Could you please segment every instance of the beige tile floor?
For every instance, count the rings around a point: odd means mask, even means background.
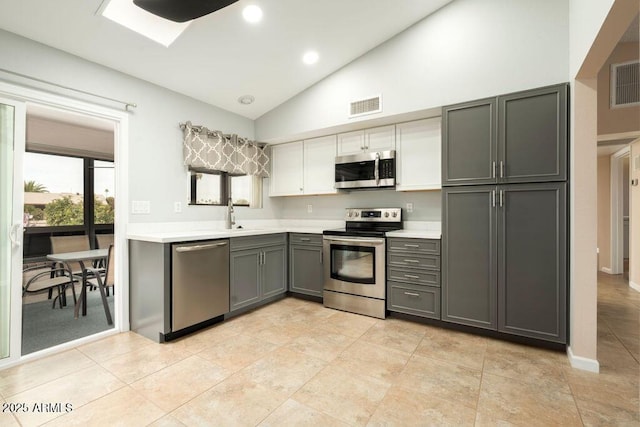
[[[391,318],[384,321],[327,309],[316,303],[288,298],[169,344],[159,345],[133,333],[124,333],[59,354],[0,372],[0,404],[27,404],[29,412],[0,413],[0,425],[192,426],[288,426],[315,425],[319,426],[500,425],[546,426],[553,425],[639,425],[639,328],[640,294],[629,289],[621,276],[601,276],[599,281],[598,352],[602,373],[594,374],[571,369],[564,353],[532,348]],[[34,403],[62,404],[51,411],[33,411]],[[65,413],[66,403],[73,409]]]

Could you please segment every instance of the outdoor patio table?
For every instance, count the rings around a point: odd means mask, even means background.
[[[82,286],[80,298],[76,304],[73,317],[78,318],[80,305],[82,305],[82,315],[86,317],[86,308],[87,298],[86,294],[87,270],[84,263],[87,261],[102,260],[106,260],[108,253],[108,249],[95,249],[91,250],[83,251],[52,254],[47,255],[47,259],[52,261],[65,263],[78,262],[82,271]],[[111,318],[109,308],[107,303],[104,289],[100,288],[101,295],[105,311],[107,318]]]

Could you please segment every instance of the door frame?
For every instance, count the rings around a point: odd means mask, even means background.
[[[623,159],[630,156],[630,146],[628,145],[611,155],[610,161],[611,165],[610,169],[611,214],[610,246],[611,250],[611,274],[623,274],[623,244],[624,238],[623,234],[624,230],[623,224],[623,194],[622,187],[625,183],[623,181]]]
[[[22,323],[21,310],[15,310],[14,301],[21,301],[22,263],[22,228],[18,225],[22,223],[22,208],[16,211],[15,206],[23,204],[23,186],[22,179],[17,180],[16,177],[22,178],[22,156],[14,153],[24,153],[26,126],[26,105],[23,101],[0,93],[0,103],[14,106],[14,130],[12,157],[11,161],[13,180],[11,187],[12,200],[12,209],[9,228],[11,262],[9,282],[9,353],[7,357],[0,360],[0,365],[11,363],[20,358],[21,350],[21,333],[15,334],[14,329],[22,330]]]
[[[21,268],[19,270],[19,279],[13,280],[11,307],[12,314],[10,348],[10,357],[0,360],[1,369],[63,351],[100,338],[130,329],[129,310],[128,254],[126,242],[126,231],[129,197],[128,177],[129,163],[128,147],[129,143],[129,113],[100,105],[6,82],[0,81],[0,96],[26,104],[36,104],[52,108],[110,120],[114,123],[114,154],[116,195],[120,201],[115,206],[114,246],[117,248],[115,260],[116,281],[119,285],[114,297],[114,328],[101,333],[62,344],[24,356],[21,355],[21,341],[22,327]],[[14,208],[18,205],[18,210],[22,212],[23,184],[14,182],[14,194],[13,198]],[[24,115],[19,119],[23,121],[21,131],[23,133],[21,150],[24,151],[26,124],[26,110]],[[20,248],[22,248],[22,226],[20,226],[19,235]],[[19,254],[21,267],[22,262],[22,249]]]

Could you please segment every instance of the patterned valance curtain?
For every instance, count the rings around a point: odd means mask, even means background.
[[[269,158],[264,148],[252,141],[233,135],[225,135],[221,131],[211,130],[201,126],[194,126],[189,121],[183,125],[184,135],[183,149],[184,153],[184,164],[191,167],[196,168],[227,172],[233,174],[245,174],[260,177],[269,177]]]

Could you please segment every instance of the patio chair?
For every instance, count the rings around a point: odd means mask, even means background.
[[[69,286],[72,290],[75,305],[77,300],[74,284],[77,280],[67,266],[57,266],[55,264],[39,265],[28,267],[23,269],[23,297],[28,293],[37,293],[47,291],[50,299],[53,291],[57,289],[57,294],[53,300],[52,307],[54,309],[57,299],[61,309],[66,305],[66,291]]]

